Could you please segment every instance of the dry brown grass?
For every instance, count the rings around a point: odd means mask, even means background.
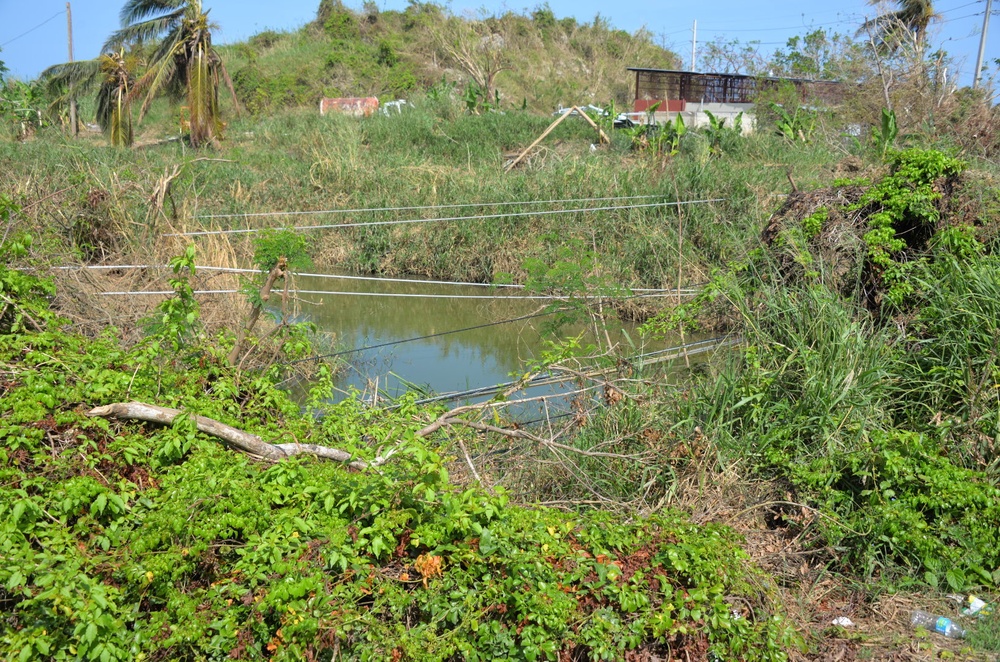
[[[139,294],[143,292],[170,291],[168,280],[173,274],[167,265],[171,258],[183,252],[185,243],[179,238],[165,238],[159,242],[104,255],[98,264],[72,264],[64,262],[61,269],[51,271],[58,292],[52,304],[59,314],[69,319],[78,332],[93,336],[109,326],[115,326],[121,339],[130,345],[141,337],[139,321],[150,314],[168,295]],[[224,329],[235,330],[235,325],[245,318],[250,308],[243,294],[197,294],[204,326],[211,333]],[[240,267],[235,247],[225,236],[212,236],[199,242],[196,263],[222,267]],[[199,269],[190,280],[194,290],[238,290],[241,285],[237,274]],[[110,292],[131,292],[136,294],[105,294]],[[126,268],[136,264],[143,268]],[[125,268],[106,268],[120,265]]]

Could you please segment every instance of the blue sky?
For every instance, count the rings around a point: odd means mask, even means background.
[[[792,36],[820,27],[852,33],[866,16],[873,16],[876,10],[865,0],[843,0],[823,3],[798,0],[772,0],[764,4],[742,0],[716,0],[704,3],[651,1],[620,4],[588,0],[548,0],[557,17],[573,16],[582,22],[590,22],[598,12],[618,28],[633,31],[644,26],[686,59],[690,59],[692,22],[698,20],[698,42],[720,37],[762,41],[761,51],[770,53]],[[0,57],[15,77],[30,79],[47,67],[67,60],[65,0],[0,0]],[[313,19],[320,0],[202,0],[220,29],[216,43],[239,41],[265,29],[292,30]],[[956,58],[961,82],[971,82],[986,0],[936,0],[935,7],[943,18],[932,27],[932,46],[943,48]],[[122,3],[115,0],[76,0],[72,1],[75,59],[95,58],[105,38],[119,26],[118,13]],[[506,2],[487,4],[444,3],[456,14],[485,8],[489,12],[529,11],[541,3],[519,5]],[[1000,16],[993,16],[986,52],[986,61],[1000,57]],[[404,9],[407,0],[376,0],[381,9]],[[362,0],[347,0],[346,6],[360,8]],[[994,7],[994,13],[1000,12],[1000,1]]]

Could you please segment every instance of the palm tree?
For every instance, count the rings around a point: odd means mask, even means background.
[[[119,48],[126,44],[139,43],[162,36],[162,40],[152,54],[148,71],[136,81],[129,96],[133,99],[145,94],[139,117],[140,122],[156,96],[163,92],[176,99],[186,98],[190,120],[190,141],[193,146],[216,143],[223,127],[218,104],[218,90],[220,79],[225,81],[237,105],[235,91],[220,57],[211,45],[211,32],[216,26],[208,22],[208,11],[203,11],[202,0],[128,0],[119,15],[123,26],[108,39],[104,50]]]
[[[135,69],[134,58],[125,55],[123,48],[116,54],[104,54],[99,58],[102,81],[97,96],[97,120],[102,129],[109,134],[112,145],[132,146],[134,140],[131,109],[131,94],[134,81],[132,73]]]
[[[56,65],[43,71],[40,78],[53,100],[51,106],[57,106],[68,100],[70,88],[81,93],[98,85],[96,101],[96,121],[110,139],[113,146],[131,146],[134,139],[131,110],[131,97],[134,81],[134,74],[138,66],[136,57],[120,48],[117,53],[107,53],[94,60],[78,61]]]
[[[940,16],[933,11],[932,0],[896,0],[897,10],[876,17],[865,22],[857,33],[869,32],[882,50],[895,52],[901,45],[904,38],[911,37],[918,50],[922,50],[925,43],[928,24]],[[871,5],[881,4],[882,0],[868,0]]]

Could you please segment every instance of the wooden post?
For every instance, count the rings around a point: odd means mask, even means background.
[[[72,82],[69,85],[69,107],[71,130],[71,135],[78,136],[78,129],[77,106],[75,96],[74,97]],[[66,2],[66,8],[68,35],[68,61],[72,63],[74,59],[73,46],[72,17],[70,2]]]
[[[575,111],[581,115],[599,132],[600,138],[602,143],[610,143],[610,139],[607,136],[582,110],[575,106],[568,109],[556,120],[533,142],[526,148],[512,161],[504,168],[505,173],[511,170],[558,125]]]

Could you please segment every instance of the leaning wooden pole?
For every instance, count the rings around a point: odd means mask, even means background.
[[[606,144],[610,143],[610,139],[596,123],[579,107],[574,106],[567,109],[533,142],[518,155],[515,159],[505,166],[504,171],[509,172],[520,162],[553,130],[567,117],[573,114],[574,111],[583,117],[598,133],[602,144]]]
[[[504,171],[508,172],[514,168],[520,161],[524,159],[531,150],[535,147],[553,130],[567,117],[575,110],[580,111],[574,106],[566,111],[557,119],[533,142],[505,167]]]
[[[583,118],[598,132],[600,140],[602,144],[610,144],[610,139],[596,123],[585,113],[581,110],[578,109],[578,111]]]

